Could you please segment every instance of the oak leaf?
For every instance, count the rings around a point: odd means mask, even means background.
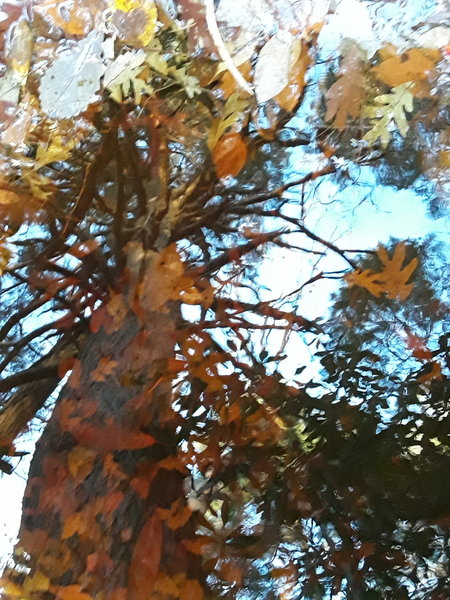
[[[340,130],[344,129],[349,117],[357,118],[360,114],[364,96],[364,81],[363,64],[361,58],[361,54],[358,48],[354,47],[344,56],[338,73],[339,77],[328,90],[325,95],[327,102],[327,110],[325,116],[325,121],[330,121],[334,118],[333,127]]]
[[[382,279],[385,283],[388,298],[397,298],[404,301],[410,294],[413,288],[413,284],[407,284],[418,264],[418,260],[415,256],[407,265],[402,268],[405,259],[406,251],[406,245],[403,243],[398,243],[395,249],[392,258],[389,258],[387,251],[383,246],[379,246],[377,253],[383,265],[383,270],[381,274]]]
[[[404,242],[397,244],[391,259],[383,246],[378,247],[377,254],[382,264],[382,270],[378,272],[369,269],[365,270],[358,269],[346,275],[345,280],[349,286],[358,286],[367,289],[373,296],[378,297],[385,295],[389,298],[394,299],[405,300],[410,294],[413,288],[413,284],[407,284],[417,266],[418,262],[418,258],[413,258],[407,265],[403,267],[406,251],[406,247]]]
[[[386,148],[391,138],[391,133],[393,126],[396,126],[401,136],[404,137],[409,129],[409,125],[404,112],[413,112],[413,96],[411,91],[414,86],[414,82],[408,82],[392,88],[390,94],[383,94],[374,98],[374,104],[364,108],[363,115],[371,120],[372,127],[365,135],[363,139],[372,145],[379,139],[382,147]]]
[[[91,372],[90,377],[92,381],[98,382],[102,382],[106,380],[106,377],[110,376],[115,370],[118,364],[117,361],[111,359],[107,357],[102,357],[100,360],[98,365],[95,370]]]

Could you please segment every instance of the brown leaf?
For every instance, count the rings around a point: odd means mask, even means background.
[[[247,146],[242,136],[237,133],[230,133],[221,137],[214,148],[212,156],[216,172],[219,178],[223,178],[229,176],[236,176],[243,168],[247,160],[248,151]]]
[[[204,591],[198,580],[187,579],[184,586],[181,591],[180,596],[179,595],[180,600],[202,600],[204,596]]]
[[[162,551],[162,541],[163,531],[162,522],[157,514],[153,513],[142,528],[133,550],[133,553],[128,574],[129,596],[129,600],[148,600],[149,595],[148,588],[153,583],[157,576],[159,571]]]
[[[122,427],[111,425],[101,427],[86,423],[76,423],[69,425],[68,429],[79,443],[91,449],[105,453],[120,450],[134,450],[148,447],[156,443],[155,438],[138,430],[128,430]]]
[[[356,118],[360,115],[362,105],[364,97],[364,76],[362,68],[363,64],[360,57],[360,51],[356,48],[354,48],[345,55],[339,70],[339,77],[326,93],[327,105],[325,120],[330,122],[334,117],[333,127],[340,130],[344,129],[349,117]]]

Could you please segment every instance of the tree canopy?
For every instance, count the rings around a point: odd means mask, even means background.
[[[256,599],[443,600],[449,597],[449,348],[446,249],[438,236],[419,241],[396,239],[366,249],[342,246],[343,231],[326,234],[320,224],[327,202],[352,214],[376,199],[376,189],[410,190],[423,196],[431,216],[442,216],[446,209],[449,167],[448,85],[450,28],[440,23],[445,1],[417,9],[415,3],[299,0],[230,1],[38,0],[32,4],[11,1],[2,5],[0,103],[0,286],[2,323],[0,327],[0,469],[9,474],[20,457],[20,437],[37,415],[47,421],[31,464],[14,562],[1,579],[6,600],[149,600]],[[276,296],[262,284],[264,270],[276,270],[282,256],[297,257],[298,271]],[[306,313],[305,294],[323,284],[334,285],[334,297]],[[296,341],[309,351],[309,360],[295,359]],[[345,27],[345,5],[355,15],[355,24]]]

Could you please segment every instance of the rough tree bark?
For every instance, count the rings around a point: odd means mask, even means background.
[[[38,443],[31,467],[24,500],[19,549],[29,570],[19,583],[23,589],[33,589],[32,600],[69,599],[139,600],[161,597],[157,588],[169,580],[178,585],[198,589],[195,598],[202,596],[200,556],[187,550],[196,530],[196,515],[187,508],[185,488],[187,474],[177,457],[179,416],[172,410],[172,384],[164,374],[167,361],[174,355],[175,337],[175,312],[145,314],[145,319],[129,311],[118,318],[111,304],[101,310],[97,332],[87,335],[67,383],[61,393],[53,413]]]

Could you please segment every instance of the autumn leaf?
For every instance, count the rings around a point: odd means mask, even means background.
[[[405,259],[406,249],[404,242],[397,244],[391,259],[383,246],[378,247],[377,254],[383,266],[382,271],[378,272],[371,270],[364,270],[358,269],[346,275],[345,280],[349,286],[358,286],[367,289],[373,296],[378,297],[385,295],[389,298],[394,299],[405,300],[410,294],[413,288],[413,284],[407,284],[418,263],[418,258],[413,258],[403,269],[402,267]]]
[[[158,14],[156,6],[154,2],[150,0],[114,0],[114,6],[116,10],[126,14],[126,18],[119,18],[114,14],[113,21],[117,28],[121,39],[134,46],[138,45],[147,46],[152,40],[156,31]]]
[[[237,133],[231,133],[222,137],[217,143],[213,151],[212,157],[217,174],[219,178],[230,176],[236,176],[242,169],[246,163],[248,151],[247,146],[242,136]]]
[[[82,446],[76,446],[69,454],[67,458],[69,471],[74,478],[80,481],[84,481],[92,471],[97,454]]]
[[[46,0],[38,2],[34,8],[36,12],[41,14],[43,18],[51,22],[52,25],[61,28],[66,34],[76,36],[81,36],[89,32],[93,28],[94,20],[90,8],[87,3],[81,2],[75,2],[72,0],[60,0],[56,3],[55,0]]]
[[[138,430],[128,430],[122,427],[109,425],[104,427],[92,425],[88,423],[80,423],[76,422],[72,427],[69,420],[69,430],[78,442],[91,449],[106,453],[118,450],[134,450],[148,447],[156,443],[155,438]]]
[[[82,587],[79,585],[69,585],[71,586],[62,587],[58,588],[56,595],[56,600],[93,600],[90,595],[82,591]]]
[[[184,505],[182,499],[177,499],[179,500],[174,501],[169,509],[158,508],[156,509],[159,516],[167,525],[171,530],[179,529],[185,525],[190,518],[192,514],[191,509],[186,505]]]
[[[428,87],[425,82],[429,75],[441,57],[441,53],[437,50],[413,48],[403,53],[392,55],[392,50],[388,49],[381,53],[384,56],[389,56],[383,62],[372,69],[377,78],[391,87],[396,87],[411,81],[415,82],[414,88],[411,90],[414,95],[421,96],[427,93]]]
[[[233,93],[227,100],[223,108],[221,116],[213,121],[208,136],[207,145],[211,152],[213,152],[219,140],[228,129],[232,127],[237,128],[238,122],[242,120],[244,110],[249,106],[249,100],[241,98],[238,93]]]
[[[274,96],[274,99],[280,107],[288,112],[293,112],[298,103],[305,87],[306,81],[306,72],[311,63],[311,59],[308,52],[308,46],[295,38],[293,44],[298,46],[298,52],[293,52],[291,58],[292,63],[289,69],[288,80],[287,84],[284,89]]]
[[[204,597],[204,592],[202,587],[199,582],[199,581],[191,579],[187,579],[183,587],[179,596],[180,600],[202,600]]]
[[[105,381],[107,377],[113,374],[118,364],[117,361],[111,359],[107,357],[102,357],[100,360],[98,365],[95,370],[92,371],[90,375],[91,380],[97,382],[101,382]]]
[[[382,245],[378,247],[377,254],[383,265],[383,270],[381,274],[381,278],[384,282],[386,287],[387,297],[392,298],[397,298],[404,301],[410,294],[413,288],[413,284],[407,284],[418,264],[418,259],[414,258],[405,266],[402,268],[405,258],[406,252],[406,245],[403,243],[398,243],[395,249],[392,258],[389,258],[387,251]]]
[[[134,600],[148,600],[148,586],[153,584],[158,574],[161,560],[163,536],[163,530],[162,521],[156,513],[153,513],[142,528],[133,550],[128,576],[129,581],[128,585],[130,597]]]
[[[382,147],[386,148],[391,138],[392,125],[396,126],[401,136],[404,137],[409,129],[409,125],[404,112],[412,112],[413,108],[413,96],[411,91],[414,86],[414,82],[408,82],[393,88],[389,94],[380,95],[374,98],[374,105],[366,106],[363,111],[363,116],[368,117],[371,121],[372,128],[366,133],[363,139],[372,145],[379,139]]]
[[[365,80],[363,70],[363,64],[360,50],[355,46],[344,56],[338,73],[339,77],[326,93],[325,96],[327,100],[327,110],[325,116],[325,121],[330,121],[334,118],[333,127],[340,130],[344,129],[349,118],[357,118],[360,114],[364,96],[364,86]]]

